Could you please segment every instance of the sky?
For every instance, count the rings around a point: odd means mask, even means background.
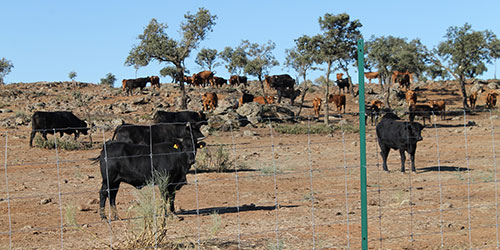
[[[10,60],[15,68],[3,79],[7,83],[47,81],[68,81],[71,70],[77,73],[76,81],[97,83],[109,73],[116,76],[115,86],[119,86],[122,78],[136,78],[136,69],[123,65],[131,49],[139,43],[138,37],[153,17],[168,26],[167,35],[180,41],[180,27],[186,13],[194,14],[202,7],[208,9],[212,15],[217,15],[214,28],[184,62],[191,73],[204,70],[194,62],[198,51],[203,48],[215,49],[220,52],[226,47],[236,48],[244,39],[260,45],[272,40],[276,45],[273,54],[280,64],[270,69],[270,74],[289,74],[295,77],[297,72],[283,66],[286,58],[285,50],[295,47],[294,39],[304,35],[312,36],[322,33],[317,20],[327,13],[333,14],[348,13],[352,21],[358,19],[363,26],[360,30],[366,41],[372,37],[393,36],[410,40],[418,38],[429,49],[436,47],[444,38],[447,29],[452,26],[462,26],[468,22],[475,31],[489,30],[500,37],[500,0],[478,0],[472,1],[452,0],[436,0],[406,1],[402,0],[360,1],[311,0],[307,1],[261,0],[208,0],[202,1],[180,0],[138,1],[127,0],[85,1],[18,0],[2,2],[0,11],[4,24],[0,30],[0,57]],[[153,62],[137,71],[137,77],[159,75],[160,69],[172,64]],[[495,75],[495,64],[489,64],[487,72],[477,78],[490,79]],[[230,75],[223,66],[215,68],[217,75],[226,78]],[[313,80],[326,73],[322,71],[313,71],[307,77]],[[354,82],[358,82],[356,69],[352,68],[350,72]],[[161,77],[161,83],[171,82],[171,77]],[[249,76],[250,81],[256,77]]]

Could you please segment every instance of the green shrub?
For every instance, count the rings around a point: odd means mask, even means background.
[[[216,147],[206,147],[198,150],[196,163],[194,167],[198,170],[202,170],[219,172],[223,172],[227,171],[233,167],[234,161],[230,157],[230,153],[222,146],[218,146]]]
[[[277,132],[285,134],[309,134],[307,133],[314,134],[326,134],[333,133],[337,128],[329,126],[322,124],[314,124],[310,126],[310,129],[307,124],[276,124],[274,128]]]
[[[67,138],[54,137],[50,137],[46,140],[41,137],[43,136],[37,135],[34,139],[34,146],[36,147],[50,149],[54,149],[55,147],[56,141],[58,149],[71,150],[79,150],[92,148],[90,144],[85,144],[77,141],[72,138],[71,139]]]

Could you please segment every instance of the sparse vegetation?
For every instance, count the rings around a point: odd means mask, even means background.
[[[275,131],[276,131],[283,134],[309,134],[307,133],[314,134],[327,134],[332,133],[338,128],[323,124],[313,124],[309,128],[307,124],[278,124],[274,126]]]
[[[235,161],[231,159],[230,154],[225,147],[221,145],[216,147],[206,147],[198,150],[196,163],[195,166],[197,170],[202,170],[220,172],[224,172],[229,170],[234,167]]]
[[[48,136],[48,139],[46,140],[40,135],[37,134],[34,139],[34,146],[36,147],[48,149],[54,149],[57,141],[57,145],[58,149],[71,150],[80,150],[92,148],[90,144],[85,144],[77,141],[72,138],[64,138]]]

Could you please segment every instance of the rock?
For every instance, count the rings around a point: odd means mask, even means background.
[[[496,82],[491,82],[487,84],[488,88],[493,89],[498,89],[498,83]]]
[[[226,97],[226,98],[220,101],[219,100],[218,107],[215,109],[214,114],[221,114],[225,113],[230,110],[235,110],[238,108],[238,104],[239,104],[237,99],[234,99]]]
[[[249,136],[247,137],[255,136],[256,134],[255,132],[248,130],[244,130],[243,133],[244,136]]]
[[[151,100],[149,96],[145,97],[140,97],[136,99],[132,102],[132,104],[137,105],[141,105],[149,103]]]
[[[494,119],[495,120],[499,118],[499,116],[498,115],[494,115],[490,117],[490,119]]]
[[[52,202],[52,199],[50,198],[44,198],[46,199],[42,199],[40,202],[41,205],[47,204]]]
[[[15,120],[15,125],[23,125],[24,124],[24,120],[20,117],[17,117]]]
[[[472,92],[477,91],[475,92],[479,93],[483,92],[483,86],[482,88],[481,84],[477,83],[475,84],[471,87],[470,92]]]
[[[91,209],[88,205],[84,204],[82,204],[78,206],[78,210],[81,211],[90,211]]]

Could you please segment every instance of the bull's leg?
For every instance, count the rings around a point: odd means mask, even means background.
[[[60,137],[61,139],[64,134],[64,131],[62,130],[58,133],[60,134]]]
[[[42,137],[45,139],[43,140],[47,140],[47,132],[45,131],[42,132]]]
[[[400,149],[401,165],[401,172],[405,172],[405,159],[406,161],[405,151],[404,149]]]
[[[100,207],[99,212],[101,219],[105,220],[106,219],[105,210],[105,206],[106,200],[108,196],[107,187],[106,183],[103,181],[101,188],[99,192],[100,200]]]
[[[416,147],[416,143],[415,146],[411,146],[408,151],[410,155],[411,165],[411,170],[414,172],[416,172],[415,163],[415,157]]]
[[[32,147],[32,143],[36,133],[37,132],[33,130],[30,135],[30,144],[29,142],[30,147]]]
[[[390,148],[386,147],[387,146],[381,145],[379,143],[381,150],[381,154],[380,152],[383,162],[383,170],[385,171],[389,171],[387,165],[387,159],[389,154]]]
[[[110,184],[109,197],[110,195],[110,206],[112,213],[112,215],[111,215],[114,220],[118,220],[119,219],[116,206],[116,198],[118,191],[119,187],[119,183],[115,185]]]
[[[169,209],[172,214],[175,214],[175,208],[174,203],[176,190],[175,189],[175,185],[170,185],[168,188],[168,195],[169,205],[170,205]]]

